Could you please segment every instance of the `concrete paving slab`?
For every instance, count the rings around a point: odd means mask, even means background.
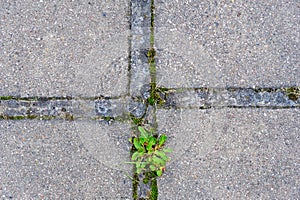
[[[54,120],[50,121],[27,120],[15,121],[8,120],[6,121],[0,121],[0,194],[2,199],[101,199],[131,199],[132,191],[132,186],[131,181],[126,175],[125,171],[112,169],[113,163],[122,162],[127,157],[123,155],[129,152],[122,149],[122,143],[117,144],[118,141],[123,141],[119,137],[126,131],[129,133],[125,126],[120,124],[114,124],[114,127],[106,127],[109,125],[100,125],[96,123],[84,122],[71,122]],[[109,132],[112,130],[120,130],[117,132]],[[132,166],[128,165],[129,171]],[[96,141],[91,142],[92,138]]]
[[[155,22],[156,28],[155,38],[157,51],[157,79],[159,84],[165,87],[220,87],[224,86],[235,87],[274,87],[300,85],[299,50],[299,42],[298,38],[299,28],[299,4],[295,1],[211,1],[207,0],[199,1],[157,0],[155,4],[156,10]]]
[[[24,1],[2,1],[0,9],[0,45],[0,96],[8,95],[17,96],[96,96],[118,96],[127,93],[129,44],[128,40],[129,32],[129,21],[128,16],[129,0],[114,1],[37,1],[28,0]]]
[[[132,132],[130,125],[130,123],[121,123],[116,121],[111,124],[104,121],[99,123],[98,121],[75,121],[75,129],[79,136],[82,142],[85,147],[94,158],[108,167],[118,170],[122,170],[128,172],[126,173],[131,173],[132,168],[131,165],[124,163],[130,161],[130,151],[131,145],[129,141],[128,141],[131,136]]]
[[[147,196],[150,188],[141,182],[136,185],[125,175],[132,175],[132,165],[124,163],[130,160],[130,144],[127,140],[131,137],[130,114],[154,127],[158,124],[160,133],[166,133],[168,137],[167,146],[174,149],[165,175],[159,178],[159,199],[259,199],[286,198],[295,199],[299,198],[299,121],[299,94],[300,74],[298,54],[298,3],[292,2],[207,1],[185,1],[155,0],[155,12],[151,0],[119,1],[68,1],[53,2],[25,0],[12,2],[3,0],[0,4],[0,184],[0,194],[3,199],[74,199],[132,199],[132,193],[138,193],[139,197]],[[159,87],[151,89],[162,98],[158,108],[146,100],[151,96],[149,80]],[[156,63],[149,68],[148,56],[156,54]],[[153,12],[155,15],[155,36],[152,31]],[[155,40],[154,51],[149,51],[153,46],[153,35]]]
[[[217,137],[226,125],[224,119],[226,115],[226,109],[221,109],[217,111],[213,109],[205,110],[197,110],[185,109],[187,110],[180,109],[174,110],[176,109],[165,110],[159,109],[156,114],[159,132],[164,133],[168,136],[167,147],[173,148],[173,152],[169,154],[171,158],[171,163],[181,160],[183,156],[191,147],[197,143],[199,146],[199,152],[201,148],[201,150],[204,154],[211,151],[212,146],[210,145],[217,141],[215,141]]]
[[[299,121],[300,115],[299,109],[280,109],[276,110],[266,109],[221,109],[208,112],[205,110],[159,110],[157,115],[159,119],[164,119],[164,121],[158,121],[159,129],[171,136],[169,146],[178,152],[178,149],[185,149],[185,153],[181,155],[179,159],[167,166],[167,170],[163,177],[158,179],[159,187],[159,199],[281,199],[298,199],[300,185],[299,154],[300,137],[299,139],[300,125]],[[175,144],[172,140],[172,135],[177,138],[183,135],[187,138],[185,143]],[[178,146],[179,145],[187,145],[186,147]],[[181,111],[181,115],[175,114]],[[212,123],[218,123],[216,126]]]

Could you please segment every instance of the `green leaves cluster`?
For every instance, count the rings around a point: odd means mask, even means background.
[[[172,150],[167,148],[164,148],[164,145],[168,137],[164,134],[160,135],[161,136],[157,138],[153,136],[153,132],[151,130],[150,132],[146,131],[143,127],[139,126],[138,125],[138,129],[140,133],[140,137],[135,137],[130,141],[133,143],[134,147],[136,150],[132,155],[131,160],[134,162],[128,162],[136,165],[136,171],[138,174],[142,172],[153,171],[155,171],[158,176],[161,176],[163,172],[165,169],[166,163],[171,159],[164,153],[172,152]]]

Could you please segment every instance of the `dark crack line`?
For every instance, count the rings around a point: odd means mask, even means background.
[[[24,97],[0,96],[0,119],[18,119],[24,118],[34,119],[39,117],[30,117],[37,116],[52,119],[51,117],[64,116],[66,112],[73,116],[74,120],[83,118],[98,119],[102,119],[111,121],[116,120],[124,121],[134,117],[138,119],[144,119],[149,121],[155,129],[156,125],[156,118],[155,113],[157,108],[162,109],[218,109],[229,108],[244,109],[248,108],[255,109],[295,109],[300,108],[300,94],[299,87],[279,88],[258,88],[254,89],[248,88],[181,88],[177,89],[161,88],[156,87],[155,82],[151,84],[150,98],[153,98],[152,105],[148,99],[146,100],[141,97],[133,98],[129,96],[115,97],[116,98],[106,97],[83,97],[79,98],[75,97]],[[149,110],[154,110],[149,120]],[[87,108],[90,113],[86,113]]]

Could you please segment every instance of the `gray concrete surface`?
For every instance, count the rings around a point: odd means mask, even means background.
[[[30,0],[22,1],[4,1],[0,3],[0,71],[0,95],[29,96],[101,96],[117,96],[127,93],[129,45],[128,41],[129,31],[129,0],[115,1],[35,1]]]
[[[175,161],[167,166],[166,172],[159,182],[160,199],[239,199],[299,199],[300,175],[299,167],[300,163],[299,151],[300,137],[299,109],[279,110],[253,109],[223,109],[206,111],[200,110],[159,110],[157,116],[160,130],[165,132],[172,137],[168,145],[175,149],[175,153],[171,157]],[[184,145],[185,151],[181,151]],[[172,138],[180,139],[175,141]]]
[[[112,199],[131,199],[131,181],[126,175],[125,171],[118,169],[115,165],[116,163],[126,161],[129,155],[128,150],[120,147],[125,139],[120,140],[121,133],[130,133],[127,125],[116,124],[112,127],[94,122],[78,122],[54,121],[25,120],[21,121],[0,121],[0,193],[1,199]],[[127,171],[131,171],[131,166],[127,165]]]
[[[155,43],[158,50],[157,55],[157,79],[159,84],[166,87],[200,87],[204,86],[215,87],[229,86],[234,87],[276,87],[300,84],[299,51],[299,3],[295,1],[239,1],[235,0],[229,1],[211,1],[207,0],[199,1],[155,0],[156,13],[155,21],[156,25]]]
[[[262,96],[253,101],[254,96],[243,92],[240,94],[239,89],[232,91],[225,91],[225,87],[241,88],[266,87],[282,87],[299,85],[300,77],[298,41],[299,23],[299,4],[295,1],[181,1],[155,0],[156,16],[155,45],[157,49],[157,84],[163,87],[172,88],[190,88],[190,91],[179,90],[169,97],[169,110],[158,110],[157,117],[160,132],[166,132],[169,137],[168,146],[174,149],[166,174],[159,180],[160,199],[296,199],[300,198],[299,169],[300,162],[298,149],[299,143],[299,109],[278,109],[280,97],[265,97],[266,92],[261,92]],[[223,109],[208,109],[200,110],[195,108],[206,107],[207,102],[201,100],[210,98],[211,94],[192,89],[196,87],[222,88],[212,102],[214,107]],[[226,108],[226,104],[244,107],[265,104],[267,98],[270,104],[274,99],[276,110],[254,108],[232,109]],[[230,103],[232,95],[237,97],[237,101]],[[185,107],[185,109],[171,109],[180,107]]]
[[[129,0],[115,1],[11,1],[1,0],[0,6],[0,98],[0,143],[0,196],[4,199],[132,199],[132,181],[125,175],[131,171],[131,166],[123,163],[129,160],[129,138],[132,132],[129,113],[137,117],[143,117],[152,125],[158,123],[159,133],[166,133],[169,138],[166,145],[174,150],[164,175],[159,179],[159,199],[299,199],[300,195],[299,108],[299,94],[290,94],[278,87],[300,86],[298,23],[299,4],[295,1],[203,1],[155,0],[155,43],[157,71],[156,85],[171,88],[179,88],[175,92],[170,89],[164,106],[157,110],[152,106],[146,106],[150,78],[146,54],[149,46],[149,11],[149,0],[135,1],[131,5]],[[27,119],[29,115],[43,116],[32,120],[8,120],[4,117],[23,116]],[[278,88],[278,92],[255,89],[262,87]],[[19,98],[32,96],[48,98],[34,99]],[[197,89],[193,87],[211,87]],[[131,13],[134,18],[129,19]]]

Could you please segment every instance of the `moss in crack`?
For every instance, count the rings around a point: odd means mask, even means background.
[[[155,18],[155,7],[154,0],[151,0],[151,9],[150,7],[151,11],[151,21],[150,28],[151,32],[150,39],[150,44],[153,48],[154,44],[154,34]]]
[[[148,52],[147,55],[149,63],[151,63],[155,61],[156,52],[154,48],[152,47],[151,47]]]
[[[137,172],[136,174],[135,172],[133,178],[132,182],[133,186],[132,184],[133,188],[133,198],[134,200],[138,200],[138,190],[139,180]],[[135,169],[132,170],[136,171]]]
[[[133,123],[135,125],[139,126],[144,124],[145,120],[144,118],[138,118],[132,115],[130,116]]]
[[[10,116],[0,115],[0,120],[22,120],[26,119],[26,116]]]
[[[155,60],[156,52],[154,48],[155,37],[154,36],[154,27],[155,9],[154,0],[151,0],[151,5],[150,10],[151,14],[150,35],[150,48],[147,54],[148,58],[148,60],[150,67],[150,72],[151,82],[156,82],[156,67]]]
[[[100,121],[113,122],[117,121],[123,123],[127,123],[131,121],[129,120],[128,116],[120,116],[112,117],[108,116],[106,117],[100,116],[96,116],[98,117],[92,117],[89,119],[97,121],[100,120]],[[74,119],[75,121],[75,118]]]
[[[196,92],[209,92],[209,88],[205,87],[200,87],[202,88],[198,88],[192,89]]]
[[[143,183],[146,184],[148,184],[150,181],[150,190],[147,194],[147,199],[153,200],[157,200],[158,198],[158,193],[157,180],[157,176],[156,172],[152,171],[153,172],[147,172],[144,174],[145,178],[143,179]]]
[[[154,34],[150,34],[150,42],[151,46],[155,46],[154,45],[155,38],[154,40]]]
[[[134,196],[132,196],[134,200],[139,200],[138,193],[139,177],[137,172],[136,174],[136,170],[137,170],[135,165],[133,165],[132,172],[133,170],[133,175],[132,184],[133,190],[132,195]],[[130,151],[130,155],[132,158],[132,154],[136,151],[136,149],[133,144]],[[129,140],[129,141],[133,141],[134,137],[133,135]]]
[[[13,98],[16,100],[31,101],[47,101],[47,98],[45,97],[38,97],[40,98],[36,97],[22,97],[18,98]]]
[[[144,173],[143,183],[146,185],[150,183],[150,189],[151,190],[147,191],[147,195],[146,199],[151,200],[157,200],[158,198],[158,194],[157,179],[156,179],[157,177],[156,172],[148,172]],[[143,199],[145,198],[139,198],[139,200]]]
[[[157,200],[158,198],[158,193],[157,178],[156,180],[157,176],[155,172],[150,172],[151,181],[150,185],[151,187],[150,199],[153,200]]]
[[[151,181],[151,172],[145,172],[144,175],[143,183],[146,184],[150,183],[148,182]]]
[[[34,119],[39,118],[37,119],[44,120],[50,120],[58,118],[54,116],[34,116],[36,117],[32,119]]]
[[[139,180],[139,176],[137,172],[136,172],[137,170],[136,165],[133,165],[132,172],[133,172],[132,185],[132,194],[133,200],[140,200],[139,197],[138,192]],[[132,128],[135,132],[136,130],[136,124],[138,123],[142,123],[143,118],[137,118],[132,115],[130,115],[130,117],[132,121]],[[133,142],[135,136],[134,133],[130,139],[129,137],[129,142],[132,143],[132,145],[130,151],[130,157],[132,157],[133,153],[137,150],[133,144]]]
[[[151,82],[153,83],[150,83],[150,96],[147,100],[150,105],[155,106],[153,105],[158,105],[162,106],[165,102],[166,93],[165,92],[163,89],[157,87],[155,82]]]
[[[69,121],[74,121],[74,116],[70,113],[65,113],[65,119]]]
[[[294,94],[288,94],[288,98],[291,100],[295,101],[299,98]]]
[[[261,92],[269,92],[267,93],[274,92],[275,92],[279,89],[277,88],[278,89],[274,88],[256,88],[252,90],[258,93]],[[238,88],[231,88],[233,91],[237,89]],[[250,89],[252,89],[251,87]]]
[[[29,119],[35,119],[39,116],[33,115],[27,115],[26,118]]]
[[[114,117],[109,116],[105,116],[100,118],[103,119],[103,120],[108,122],[113,121],[114,121]]]
[[[144,185],[145,184],[148,184],[149,180],[146,176],[143,180]]]
[[[155,60],[156,52],[154,48],[152,47],[151,46],[147,54],[149,66],[150,74],[151,82],[156,82],[156,67]]]
[[[174,90],[169,88],[161,87],[159,87],[158,90],[165,93],[174,92]]]
[[[150,199],[153,200],[157,200],[158,198],[158,191],[157,180],[155,179],[154,178],[151,182],[151,190]]]
[[[154,0],[151,0],[151,28],[154,28],[154,24],[155,12],[155,5]]]
[[[14,98],[11,96],[0,96],[0,100],[10,100]]]
[[[286,93],[289,99],[293,101],[297,101],[300,96],[300,87],[291,87],[289,88],[285,88],[284,90]]]

